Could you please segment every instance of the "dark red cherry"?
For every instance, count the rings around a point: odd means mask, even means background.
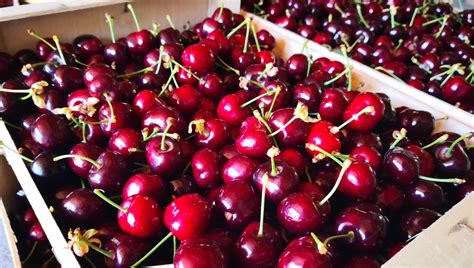
[[[288,148],[288,149],[283,150],[280,154],[275,157],[276,160],[284,162],[294,167],[298,175],[301,176],[305,173],[306,166],[306,162],[304,157],[302,153],[296,149],[292,148]]]
[[[370,252],[378,249],[383,243],[387,234],[388,221],[386,217],[376,211],[366,209],[362,204],[349,207],[342,211],[335,219],[335,232],[338,234],[345,234],[350,231],[353,231],[355,236],[353,239],[340,240],[350,248],[357,251]]]
[[[133,236],[121,232],[117,232],[104,246],[104,249],[112,253],[112,258],[104,258],[104,261],[107,267],[112,267],[123,268],[130,267],[136,262],[144,256],[151,248],[149,242],[141,238]]]
[[[111,150],[119,153],[126,158],[133,157],[136,153],[141,147],[142,139],[141,135],[137,130],[129,128],[123,128],[115,132],[111,137],[109,141],[108,146]]]
[[[308,132],[309,132],[310,124],[298,118],[294,121],[292,117],[298,116],[294,114],[300,111],[293,108],[283,108],[273,112],[268,122],[271,127],[273,131],[281,131],[274,137],[276,137],[278,144],[282,146],[289,147],[298,145],[304,143]],[[291,120],[293,120],[288,126],[287,123]]]
[[[235,142],[236,148],[239,153],[247,156],[257,158],[264,157],[272,145],[268,136],[267,132],[258,130],[248,130],[247,132],[241,133]]]
[[[210,220],[211,208],[206,199],[198,194],[187,194],[174,199],[167,207],[164,214],[164,224],[171,232],[176,237],[180,240],[186,240],[198,237],[203,233],[208,226]]]
[[[375,257],[366,255],[359,255],[361,256],[356,256],[352,257],[345,262],[344,267],[349,268],[379,268],[382,266],[379,262]]]
[[[70,223],[76,224],[87,227],[93,226],[101,222],[108,215],[107,210],[105,203],[90,190],[85,188],[81,189],[78,189],[71,192],[67,195],[61,203],[61,208],[62,212]]]
[[[98,118],[101,122],[100,126],[102,130],[105,135],[110,137],[113,133],[119,129],[123,128],[132,127],[136,125],[135,117],[133,113],[132,106],[127,103],[121,102],[113,102],[109,105],[108,103],[104,103],[98,112]]]
[[[74,145],[71,149],[69,153],[73,155],[78,155],[86,157],[91,159],[96,160],[100,154],[104,151],[101,147],[86,143],[79,143]],[[68,159],[69,166],[75,174],[82,178],[87,178],[91,167],[93,167],[91,163],[87,161],[77,157],[73,157]]]
[[[34,141],[43,148],[48,149],[58,148],[63,146],[67,144],[71,139],[71,132],[68,125],[67,121],[56,115],[51,113],[45,113],[36,119],[31,126],[31,136]]]
[[[459,76],[452,76],[442,87],[442,95],[443,99],[453,104],[458,102],[462,102],[467,99],[474,97],[474,89],[473,85],[468,83],[463,77]]]
[[[420,172],[420,165],[418,156],[411,151],[398,147],[396,147],[388,151],[387,151],[384,157],[383,167],[384,171],[392,181],[398,185],[405,186],[409,185],[417,180]]]
[[[298,192],[289,195],[279,203],[277,210],[277,217],[280,224],[288,232],[292,234],[299,235],[305,234],[309,232],[317,230],[321,228],[324,222],[325,218],[324,212],[320,210],[319,202],[317,202],[307,193]]]
[[[274,203],[278,203],[291,193],[295,191],[299,181],[298,175],[293,167],[283,162],[276,161],[275,166],[277,171],[275,175],[272,172],[272,165],[270,161],[263,164],[254,172],[253,177],[253,182],[256,187],[261,191],[263,188],[263,184],[264,176],[268,176],[268,183],[266,189],[266,198]]]
[[[160,99],[159,99],[157,94],[152,90],[142,90],[135,95],[133,102],[133,110],[138,113],[142,118],[146,113],[147,112],[156,107],[164,107],[165,103]]]
[[[89,185],[94,189],[100,189],[104,190],[108,194],[113,194],[119,192],[122,188],[126,180],[128,179],[130,172],[128,165],[120,154],[110,151],[106,151],[99,155],[96,161],[98,166],[93,165],[90,169],[88,179]]]
[[[220,149],[224,145],[228,138],[229,132],[226,124],[221,119],[213,118],[202,123],[202,121],[196,123],[196,132],[195,142],[199,147],[203,148],[207,148],[215,150]]]
[[[83,87],[83,71],[78,68],[68,65],[62,65],[57,67],[52,77],[52,82],[56,89],[63,92],[68,93]]]
[[[153,172],[159,175],[167,176],[172,174],[179,170],[181,166],[182,160],[182,151],[180,146],[178,142],[173,139],[169,138],[165,138],[163,147],[162,144],[162,137],[157,137],[150,140],[146,145],[145,149],[147,162]]]
[[[103,45],[99,38],[93,35],[88,34],[84,34],[77,37],[73,40],[73,45],[75,48],[76,54],[80,57],[78,58],[82,60],[86,60],[88,59],[95,54],[99,54],[102,53]]]
[[[369,165],[362,162],[353,161],[347,169],[343,175],[342,179],[338,187],[338,191],[345,197],[356,200],[360,199],[365,200],[372,198],[375,192],[376,180],[375,173]]]
[[[108,45],[104,47],[104,56],[109,64],[113,64],[113,63],[118,67],[120,68],[125,66],[129,60],[129,54],[128,47],[129,46],[118,43],[114,43]]]
[[[117,74],[115,72],[112,68],[105,64],[96,64],[88,67],[84,70],[83,80],[85,85],[87,86],[99,75],[104,74],[108,74],[113,77]]]
[[[466,172],[471,169],[471,162],[465,151],[459,143],[455,144],[450,152],[449,152],[452,142],[444,142],[433,147],[432,152],[435,164],[435,168],[440,176],[451,177],[463,177]]]
[[[211,188],[217,186],[221,181],[221,174],[220,176],[222,166],[220,157],[215,151],[208,149],[201,149],[194,154],[191,161],[191,166],[193,174],[194,179],[197,185],[203,188]]]
[[[177,267],[198,267],[219,268],[223,268],[227,267],[227,257],[222,251],[218,245],[212,241],[207,240],[198,238],[198,239],[187,240],[182,242],[176,252],[173,263]]]
[[[86,124],[85,133],[85,137],[87,142],[95,145],[103,145],[103,144],[106,139],[106,137],[103,132],[100,125],[100,121],[97,116],[90,117],[86,116],[84,120]],[[83,136],[82,129],[78,128],[76,134],[79,138],[83,138]]]
[[[144,238],[153,237],[158,235],[162,225],[162,210],[156,201],[150,197],[143,195],[133,195],[123,201],[120,205],[125,211],[119,210],[117,216],[117,220],[121,230],[131,235]]]
[[[308,107],[309,111],[314,112],[318,110],[319,105],[322,96],[321,89],[319,85],[312,83],[314,84],[298,84],[293,87],[292,96],[293,104],[298,104],[296,103],[301,102]]]
[[[64,162],[60,161],[54,161],[53,158],[57,156],[57,155],[48,150],[43,151],[36,156],[30,166],[31,172],[36,176],[42,178],[49,178],[46,180],[36,180],[37,183],[41,183],[50,181],[49,179],[53,179],[59,175],[61,175],[66,172],[66,166]]]
[[[419,207],[423,207],[428,209],[439,210],[444,205],[446,201],[444,192],[442,188],[437,184],[429,181],[420,180],[415,183],[409,186],[406,192],[407,199],[409,204],[414,208]]]
[[[394,184],[390,183],[383,183],[377,187],[377,191],[376,204],[381,207],[386,214],[393,215],[401,210],[406,204],[406,200],[404,191],[398,186]]]
[[[234,181],[244,181],[251,182],[253,174],[256,169],[256,162],[248,157],[239,154],[227,160],[222,169],[222,178],[225,183],[228,183]]]
[[[421,147],[417,145],[408,145],[404,147],[404,148],[410,151],[411,151],[417,155],[420,161],[420,175],[427,176],[432,176],[434,172],[434,160],[432,155]]]
[[[227,227],[233,230],[243,230],[251,221],[256,220],[259,214],[260,203],[259,198],[249,183],[244,181],[231,181],[220,188],[216,201],[216,209],[221,215]]]
[[[164,131],[169,124],[172,126],[169,129],[169,133],[176,133],[181,134],[185,132],[186,127],[186,123],[183,119],[179,112],[175,109],[171,107],[167,106],[159,106],[152,109],[145,114],[142,119],[142,128],[148,128],[152,130],[156,128],[162,132]]]
[[[422,139],[431,136],[434,129],[435,120],[432,114],[428,112],[424,111],[420,111],[411,109],[406,109],[398,114],[399,127],[407,129],[407,137],[417,139]]]
[[[364,163],[368,164],[375,172],[379,171],[380,168],[382,163],[382,157],[381,155],[376,148],[372,147],[368,145],[361,145],[353,150],[350,154],[349,157],[358,161]]]
[[[124,200],[134,195],[141,195],[148,196],[158,201],[163,200],[167,194],[165,181],[163,180],[161,176],[154,174],[141,173],[137,173],[130,177],[125,184],[122,190],[122,197]]]
[[[332,88],[326,89],[322,95],[320,104],[319,105],[318,112],[323,120],[326,120],[334,124],[342,123],[342,116],[348,104],[348,101],[341,90]]]
[[[40,243],[44,243],[48,241],[46,234],[43,229],[40,223],[38,222],[37,222],[33,224],[28,231],[28,238]]]
[[[147,30],[140,30],[142,31],[138,31],[130,33],[126,38],[126,42],[128,47],[129,52],[132,54],[144,55],[145,54],[151,50],[153,43],[153,36],[151,32]]]
[[[185,49],[181,57],[183,64],[188,67],[199,75],[205,74],[209,72],[214,68],[215,62],[215,58],[210,48],[205,45],[201,44],[193,44]]]
[[[428,227],[442,215],[430,209],[422,208],[418,208],[409,211],[403,215],[400,221],[400,227],[401,235],[403,240],[411,239],[419,233]]]
[[[258,235],[259,227],[259,222],[253,222],[247,226],[235,243],[234,247],[233,256],[235,256],[236,261],[240,267],[275,267],[278,256],[283,246],[283,242],[280,234],[278,231],[268,224],[263,224],[263,234],[260,238]]]
[[[247,108],[243,108],[239,107],[246,101],[243,98],[236,94],[230,94],[225,96],[219,101],[217,109],[217,116],[230,126],[237,126],[241,124],[250,114]]]

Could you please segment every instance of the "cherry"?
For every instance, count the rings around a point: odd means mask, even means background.
[[[325,90],[321,97],[321,101],[319,105],[318,112],[323,120],[326,120],[334,124],[342,123],[342,118],[344,111],[348,105],[348,101],[341,90],[332,88],[330,88]]]
[[[146,153],[146,158],[151,170],[155,173],[159,175],[167,176],[172,174],[178,170],[181,166],[182,160],[182,151],[180,146],[178,142],[173,139],[164,136],[151,139],[146,145],[145,149]]]
[[[227,267],[227,260],[226,256],[218,246],[214,243],[205,239],[193,239],[191,240],[187,240],[182,242],[179,247],[174,257],[174,265],[177,267],[199,267],[220,268]]]
[[[240,95],[234,94],[230,94],[225,96],[219,101],[217,109],[217,116],[230,126],[235,126],[239,125],[248,117],[250,113],[249,113],[248,109],[244,108],[242,110],[241,106],[245,101]]]
[[[174,179],[171,179],[169,183],[170,193],[171,191],[172,196],[177,197],[184,195],[184,194],[193,193],[197,192],[199,189],[195,182],[193,178],[185,175]]]
[[[358,147],[357,147],[350,153],[349,157],[358,161],[364,163],[368,164],[375,172],[379,171],[380,168],[382,163],[382,157],[378,150],[368,145],[362,145]]]
[[[135,54],[142,55],[147,53],[152,47],[153,41],[153,37],[152,33],[148,30],[144,29],[145,30],[141,30],[134,32],[130,33],[126,38],[126,43],[128,47],[128,49],[131,54]]]
[[[185,114],[190,114],[194,112],[198,109],[200,95],[198,91],[194,87],[190,85],[184,85],[175,89],[169,94],[168,99],[168,103],[179,111]]]
[[[129,61],[129,56],[128,45],[126,44],[117,43],[113,43],[104,47],[103,54],[109,64],[114,64],[118,67],[120,68],[126,66],[126,65]]]
[[[105,151],[99,155],[97,159],[95,164],[90,168],[89,172],[88,181],[91,188],[97,189],[101,189],[108,194],[113,194],[119,192],[122,188],[124,184],[130,173],[129,168],[122,156],[120,154],[110,151]]]
[[[83,87],[83,71],[78,68],[67,65],[60,65],[55,71],[52,77],[52,81],[56,89],[63,92],[68,93]]]
[[[122,267],[120,268],[130,267],[146,253],[150,249],[149,243],[142,239],[138,237],[133,236],[120,232],[119,232],[110,239],[108,243],[104,245],[104,249],[111,253],[110,258],[105,256],[104,261],[107,267]]]
[[[67,122],[60,117],[51,113],[45,113],[36,119],[31,126],[31,136],[34,141],[42,147],[46,149],[50,149],[57,148],[61,147],[69,143],[70,139],[70,130]]]
[[[358,199],[366,200],[372,198],[375,192],[376,182],[375,173],[369,165],[364,163],[355,161],[349,166],[343,175],[338,190],[343,196],[353,199],[357,200]]]
[[[269,124],[273,130],[278,130],[270,135],[275,136],[279,144],[283,146],[295,146],[304,142],[308,133],[310,126],[306,119],[300,113],[304,112],[297,108],[301,107],[299,105],[296,109],[290,108],[284,108],[273,112],[269,120]]]
[[[398,114],[399,126],[400,128],[404,128],[407,130],[407,134],[409,138],[415,138],[422,139],[430,136],[434,129],[435,120],[432,114],[428,112],[424,111],[419,111],[411,109],[406,109]]]
[[[71,223],[78,224],[85,227],[94,226],[103,220],[108,214],[105,206],[101,199],[96,196],[91,190],[83,188],[84,189],[77,189],[71,192],[62,200],[61,204],[61,208],[62,212]]]
[[[256,162],[248,157],[238,154],[237,155],[227,160],[222,169],[222,178],[225,183],[228,183],[234,181],[244,181],[251,182],[253,174],[256,169]]]
[[[318,245],[311,236],[308,235],[292,240],[285,249],[280,256],[278,260],[277,268],[304,267],[319,267],[324,268],[329,267],[333,267],[334,259],[334,249],[328,245],[326,251],[318,249]]]
[[[115,72],[112,68],[105,64],[93,64],[95,65],[88,66],[84,71],[83,80],[85,85],[88,87],[91,82],[98,76],[103,74],[107,74],[113,77],[117,74]]]
[[[160,131],[164,131],[170,124],[169,132],[173,133],[177,133],[181,134],[184,133],[186,124],[184,120],[180,114],[177,110],[171,107],[165,106],[159,106],[152,109],[145,114],[142,119],[142,128],[148,128],[151,130],[156,129]]]
[[[125,233],[144,238],[152,237],[157,235],[162,225],[162,211],[157,202],[153,199],[147,196],[138,194],[139,195],[133,195],[124,200],[121,204],[117,216],[117,220],[120,227]]]
[[[44,231],[40,223],[38,222],[37,222],[33,224],[28,231],[28,237],[33,240],[37,242],[44,243],[48,241],[48,240]]]
[[[133,102],[133,110],[137,113],[138,113],[140,117],[142,117],[149,111],[156,107],[160,107],[164,108],[165,104],[162,100],[158,98],[158,96],[154,91],[150,90],[142,90],[135,95]]]
[[[404,240],[413,238],[419,233],[428,227],[442,215],[430,209],[422,208],[418,208],[409,211],[402,216],[400,223],[400,229],[402,237]]]
[[[100,127],[105,135],[110,137],[113,133],[119,129],[123,128],[132,127],[136,125],[136,124],[132,108],[128,103],[120,102],[113,102],[109,104],[107,103],[102,105],[98,112],[98,118],[100,121]]]
[[[442,188],[438,184],[428,181],[419,180],[414,184],[410,185],[406,192],[407,197],[409,204],[413,207],[425,207],[423,208],[438,210],[442,208],[446,201],[444,192]]]
[[[78,155],[89,158],[93,160],[97,159],[100,154],[104,151],[101,147],[86,143],[78,143],[73,146],[69,152],[69,154],[74,155]],[[68,159],[69,166],[75,174],[82,178],[87,178],[90,170],[93,164],[81,158],[75,157]]]
[[[186,48],[183,52],[181,57],[182,61],[185,66],[190,68],[194,72],[195,72],[199,75],[203,75],[210,72],[214,68],[215,62],[215,57],[213,53],[210,48],[203,44],[193,44]]]
[[[387,234],[387,229],[388,221],[386,217],[376,211],[369,210],[362,205],[364,204],[358,204],[360,205],[351,206],[343,210],[335,219],[335,230],[337,234],[345,234],[349,231],[353,231],[355,236],[351,239],[341,240],[344,244],[355,250],[359,251],[370,252],[378,249],[382,244]]]
[[[116,131],[110,138],[108,144],[108,148],[113,151],[121,154],[124,158],[129,159],[136,159],[139,157],[136,155],[141,148],[142,139],[141,135],[137,130],[130,128],[123,128]]]
[[[166,188],[166,184],[164,180],[159,175],[143,173],[137,173],[130,177],[125,184],[122,190],[122,197],[124,200],[134,195],[139,195],[148,196],[158,201],[163,200],[166,196],[167,193]]]
[[[341,141],[338,135],[333,133],[331,130],[333,129],[334,125],[333,125],[327,121],[322,120],[313,124],[309,133],[305,143],[313,145],[319,148],[318,150],[310,148],[305,148],[309,155],[318,160],[322,159],[326,156],[320,151],[323,150],[330,153],[337,152],[341,149]]]
[[[364,92],[357,95],[349,104],[346,108],[343,115],[343,119],[346,121],[352,118],[362,110],[366,107],[374,107],[370,112],[360,115],[348,124],[348,128],[355,130],[362,131],[368,131],[374,128],[381,120],[385,110],[385,106],[381,99],[376,94],[368,92]]]
[[[434,159],[436,171],[442,176],[453,177],[462,177],[471,167],[471,163],[465,151],[459,143],[449,142],[445,142],[434,146],[432,150],[432,154]]]
[[[14,108],[17,107],[18,101],[18,99],[16,95],[11,93],[5,92],[0,92],[0,113],[3,114],[9,114],[13,113]],[[17,80],[7,80],[3,83],[2,88],[7,89],[21,89],[25,88],[25,85],[21,82]]]
[[[279,232],[271,226],[267,224],[263,224],[263,234],[259,234],[259,222],[253,222],[248,225],[236,241],[233,254],[239,266],[244,267],[275,267],[277,259],[283,245],[281,236]]]
[[[84,118],[83,122],[85,125],[85,141],[92,144],[97,145],[102,145],[104,142],[106,138],[102,130],[100,125],[100,121],[97,116],[89,117],[88,116]],[[76,128],[77,132],[76,133],[78,137],[84,139],[82,131],[82,129]]]
[[[279,203],[277,210],[277,214],[279,223],[288,233],[299,235],[308,233],[308,232],[317,230],[321,228],[324,222],[324,217],[323,213],[314,199],[309,194],[298,192],[288,196]]]
[[[53,179],[57,177],[66,171],[66,165],[62,163],[58,163],[52,159],[57,155],[52,152],[47,150],[38,154],[31,163],[30,169],[33,174],[41,178],[46,178]],[[42,181],[37,181],[38,182],[44,182]]]
[[[420,172],[420,161],[417,155],[411,151],[398,147],[396,147],[386,152],[383,162],[383,168],[391,180],[395,183],[402,186],[406,186],[412,183],[417,180]]]
[[[258,197],[250,184],[244,181],[231,181],[220,188],[216,201],[216,209],[223,217],[227,226],[231,229],[236,230],[242,230],[252,221],[257,219],[259,210],[259,202]]]
[[[259,130],[248,130],[245,132],[240,134],[235,143],[237,151],[242,154],[251,157],[258,158],[263,157],[271,146],[271,143],[269,138],[267,132]]]
[[[211,208],[206,199],[198,194],[186,194],[174,199],[166,208],[164,215],[164,225],[170,230],[174,236],[180,240],[188,240],[197,237],[203,233],[208,226],[210,220]]]
[[[442,95],[443,99],[449,102],[454,104],[458,102],[461,102],[472,97],[474,93],[474,87],[466,81],[463,77],[457,76],[452,76],[442,87]]]
[[[89,59],[93,55],[102,53],[103,45],[102,43],[96,36],[88,34],[84,34],[77,37],[73,40],[73,45],[75,48],[77,54],[81,60],[85,60]]]
[[[29,209],[26,209],[22,216],[21,220],[24,225],[26,226],[30,226],[35,223],[39,221],[38,220],[32,208],[27,208]]]
[[[275,159],[286,163],[294,167],[297,174],[301,176],[305,173],[306,165],[305,159],[303,155],[300,151],[297,150],[292,148],[288,148],[288,149],[283,150]]]
[[[425,176],[432,176],[434,171],[434,160],[432,155],[427,151],[421,147],[417,145],[408,145],[404,147],[406,149],[410,151],[411,151],[417,155],[420,161],[420,175]]]
[[[219,155],[215,151],[208,149],[201,149],[194,154],[191,161],[191,166],[193,174],[194,179],[197,185],[203,188],[211,188],[217,186],[221,181],[221,160]]]
[[[209,120],[199,119],[191,122],[190,128],[194,124],[196,132],[195,142],[199,147],[203,148],[207,148],[216,150],[221,148],[225,143],[228,139],[229,133],[227,126],[221,119],[214,118]]]
[[[385,182],[377,187],[377,191],[376,204],[382,208],[386,213],[390,215],[394,215],[395,213],[400,212],[402,208],[406,205],[405,196],[405,192],[399,187],[391,183]]]

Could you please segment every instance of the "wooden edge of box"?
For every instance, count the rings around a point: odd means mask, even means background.
[[[465,125],[470,128],[474,128],[474,115],[471,114],[444,101],[421,91],[378,71],[355,60],[349,59],[349,61],[355,72],[358,72],[366,75],[365,79],[375,81],[381,84],[390,84],[393,89],[405,95],[417,100],[438,111],[448,116],[450,120],[455,120]],[[303,45],[306,41],[309,49],[316,51],[323,56],[333,60],[336,60],[345,63],[346,59],[341,55],[329,50],[329,49],[286,29],[280,27],[275,24],[264,19],[254,14],[241,10],[241,14],[252,19],[264,28],[274,33],[284,36],[286,40],[292,40]]]
[[[402,267],[406,267],[415,265],[421,267],[474,267],[474,194],[471,194],[454,206],[429,227],[422,232],[412,241],[393,257],[382,266],[388,268]]]
[[[3,153],[8,163],[16,175],[18,181],[26,195],[28,200],[36,215],[52,247],[52,250],[56,258],[61,265],[73,268],[80,267],[72,252],[68,247],[64,236],[58,226],[49,209],[32,178],[25,164],[19,155],[4,148]],[[13,141],[4,123],[0,121],[0,136],[3,143],[10,148],[17,150],[16,146]]]
[[[0,196],[0,223],[2,223],[8,246],[10,253],[12,263],[14,268],[18,268],[22,267],[18,251],[16,244],[17,240],[15,235],[14,234],[12,227],[4,205],[2,198]]]

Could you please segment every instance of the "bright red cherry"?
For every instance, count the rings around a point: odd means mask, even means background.
[[[123,201],[120,206],[125,210],[119,210],[117,216],[118,223],[121,229],[125,232],[132,235],[145,238],[157,236],[158,235],[162,225],[162,211],[157,202],[148,196],[140,195],[133,195]]]
[[[220,157],[215,151],[208,149],[201,149],[194,154],[191,161],[191,166],[193,174],[194,179],[197,184],[198,185],[203,188],[211,188],[217,186],[221,181],[221,166],[222,166]]]
[[[385,111],[385,106],[381,99],[376,94],[369,92],[364,92],[357,95],[349,104],[346,108],[343,115],[343,119],[346,121],[350,119],[366,107],[370,106],[374,108],[369,112],[358,116],[351,122],[347,125],[350,129],[362,131],[369,131],[373,129],[380,121]]]
[[[134,195],[141,195],[148,196],[158,201],[163,200],[164,197],[166,197],[166,186],[165,182],[159,175],[143,173],[137,173],[130,177],[125,184],[122,190],[122,197],[124,200]]]
[[[225,96],[219,101],[217,109],[217,116],[221,119],[226,123],[231,126],[237,126],[241,124],[248,116],[249,118],[250,113],[247,108],[241,108],[241,106],[245,101],[243,98],[236,94],[230,94]]]
[[[256,162],[248,157],[239,154],[227,160],[222,169],[222,178],[225,183],[228,183],[234,181],[246,181],[251,182],[253,174],[256,169]]]
[[[180,240],[188,240],[197,237],[203,233],[208,226],[211,214],[211,208],[206,199],[198,194],[187,194],[174,199],[167,207],[164,214],[164,224],[173,234],[176,237]]]
[[[313,124],[309,133],[307,137],[306,142],[308,144],[314,145],[325,151],[329,153],[339,152],[342,146],[341,141],[337,133],[333,133],[332,130],[335,126],[327,121],[322,120]],[[306,148],[306,150],[310,156],[314,159],[320,160],[326,157],[320,151],[314,150],[310,148]]]
[[[181,58],[184,65],[188,67],[199,75],[203,75],[209,72],[214,68],[215,62],[215,57],[210,48],[203,44],[193,44],[186,48],[183,52]]]
[[[227,267],[227,257],[222,251],[218,245],[213,241],[209,241],[205,239],[197,239],[187,240],[182,242],[176,252],[176,254],[174,257],[174,263],[175,267],[195,267],[218,268],[223,268]]]
[[[268,136],[267,132],[263,131],[255,130],[249,130],[239,135],[239,136],[235,142],[237,151],[242,154],[251,157],[257,158],[264,157],[272,145]]]
[[[347,169],[343,175],[342,179],[338,187],[338,191],[344,196],[355,200],[359,199],[363,200],[367,200],[373,197],[374,193],[375,193],[376,181],[375,173],[369,165],[361,162],[354,161]]]

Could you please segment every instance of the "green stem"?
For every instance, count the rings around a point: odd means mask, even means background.
[[[58,156],[53,158],[53,161],[59,161],[68,158],[78,158],[80,159],[88,162],[95,166],[97,169],[101,168],[100,164],[96,161],[88,157],[80,155],[74,154],[66,154],[64,155]]]
[[[159,62],[155,62],[154,64],[148,67],[146,67],[142,69],[132,72],[123,74],[117,76],[117,78],[124,78],[132,76],[139,74],[146,73],[153,70],[153,67],[157,65],[158,63]]]
[[[423,176],[420,175],[419,178],[423,180],[434,182],[443,183],[448,183],[461,184],[465,183],[465,181],[464,179],[454,178],[435,178]]]
[[[356,7],[359,18],[361,22],[365,27],[366,28],[367,28],[368,30],[369,26],[367,22],[363,16],[361,8],[361,6],[359,3]]]
[[[161,240],[146,254],[139,260],[132,265],[131,266],[131,267],[135,267],[140,266],[141,262],[142,263],[149,257],[163,244],[171,237],[174,235],[170,232]]]
[[[441,21],[444,20],[444,17],[439,17],[441,18],[437,18],[430,21],[428,21],[422,24],[422,26],[425,26],[423,27],[430,25]]]
[[[197,79],[198,81],[202,81],[203,80],[187,68],[185,67],[181,64],[173,59],[170,60],[174,63],[172,64],[174,64],[178,66],[185,71],[190,75]]]
[[[35,250],[37,246],[38,242],[36,241],[35,241],[26,258],[22,261],[21,260],[21,264],[24,264],[32,257]]]
[[[107,13],[105,15],[107,24],[108,24],[111,36],[111,40],[113,44],[114,42],[115,44],[116,40],[114,29],[114,17]]]
[[[273,137],[282,131],[297,119],[299,118],[297,116],[293,116],[290,120],[288,120],[285,124],[275,131],[269,134],[269,136]]]
[[[450,16],[446,15],[443,17],[443,21],[441,26],[437,33],[436,32],[435,38],[438,39],[439,39],[440,35],[441,37],[442,32],[444,29],[446,25],[447,21],[449,17]]]
[[[445,142],[449,137],[449,135],[447,134],[445,134],[441,136],[437,138],[437,139],[430,143],[422,147],[423,150],[425,150],[437,144]]]
[[[458,138],[453,142],[452,143],[446,152],[447,156],[450,157],[452,153],[453,148],[454,150],[455,145],[462,141],[466,139],[468,139],[473,136],[473,133],[471,132],[469,132],[463,135]]]
[[[307,179],[309,183],[312,183],[313,182],[312,179],[311,175],[309,171],[308,165],[305,165],[305,174]]]
[[[275,94],[279,91],[275,89],[276,90],[269,91],[263,94],[257,96],[241,105],[240,108],[244,108],[258,100],[264,97]]]
[[[173,122],[167,122],[167,125],[163,133],[164,134],[161,139],[161,143],[160,148],[163,152],[164,151],[167,149],[166,142],[166,135],[173,124],[171,123]]]
[[[4,120],[4,119],[0,117],[0,122],[2,122],[6,125],[18,131],[23,130],[20,127],[13,124],[9,122]]]
[[[307,148],[313,151],[316,151],[331,159],[335,162],[342,167],[343,167],[343,163],[342,161],[338,159],[334,156],[318,146],[317,146],[313,144],[306,144],[306,148]]]
[[[380,70],[384,72],[384,73],[401,82],[404,82],[401,78],[397,76],[385,68],[381,66],[378,66],[373,69],[378,70]]]
[[[248,24],[249,24],[250,20],[251,19],[247,18],[237,26],[230,32],[228,33],[226,37],[228,38],[228,39],[243,27]]]
[[[216,64],[219,66],[219,63],[223,66],[220,66],[222,68],[226,70],[232,71],[238,75],[240,75],[240,71],[237,69],[227,64],[222,58],[218,57],[217,56],[218,61],[220,62]]]
[[[265,200],[266,190],[269,178],[267,174],[264,174],[262,186],[261,203],[260,213],[259,230],[257,236],[258,238],[263,237],[264,217]]]
[[[417,6],[416,8],[415,8],[410,21],[409,23],[409,27],[412,27],[417,14],[419,9]]]
[[[256,32],[254,24],[251,24],[252,33],[254,38],[254,40],[257,50],[257,52],[260,52],[261,50],[258,38]]]
[[[127,7],[129,11],[130,11],[134,21],[137,31],[140,31],[141,29],[139,22],[133,7],[132,4],[127,4]]]
[[[168,88],[173,79],[173,78],[178,71],[178,69],[177,68],[173,68],[172,70],[171,68],[171,73],[166,83],[162,87],[162,89],[158,95],[158,97],[161,97]]]
[[[66,65],[66,62],[62,49],[61,50],[59,39],[57,35],[53,35],[53,41],[54,41],[60,56],[62,63],[60,64],[65,65]]]
[[[276,102],[277,97],[278,97],[281,90],[278,90],[274,95],[271,105],[268,111],[265,115],[265,118],[269,119],[268,118],[270,117],[273,110],[274,106]]]
[[[333,78],[329,80],[324,82],[324,86],[328,86],[336,81],[343,76],[346,75],[347,71],[347,69],[345,69],[345,70],[341,72]]]
[[[343,176],[346,171],[350,166],[352,162],[350,161],[352,160],[345,160],[339,173],[339,175],[333,187],[327,195],[320,201],[318,205],[321,206],[329,200],[336,191],[339,185],[342,180]]]
[[[173,261],[174,259],[176,254],[177,246],[177,239],[174,235],[173,238]]]
[[[340,125],[336,127],[331,128],[331,133],[335,134],[336,133],[340,131],[343,128],[355,120],[360,116],[363,114],[370,113],[374,112],[374,107],[372,106],[367,106],[356,114],[352,115],[351,118],[346,121]]]
[[[391,144],[389,148],[392,149],[396,147],[398,143],[406,137],[406,131],[403,127],[400,131],[394,131],[393,136],[395,139],[393,143]]]
[[[169,24],[172,29],[176,30],[176,28],[173,22],[172,21],[171,17],[168,13],[166,16],[166,20],[167,20]]]
[[[93,191],[96,195],[109,204],[119,210],[125,213],[127,210],[116,203],[106,196],[105,195],[101,189],[94,189]]]
[[[0,146],[1,146],[6,149],[12,152],[17,154],[19,156],[25,161],[32,164],[33,160],[21,154],[16,150],[13,149],[6,145],[1,141],[0,142]]]
[[[350,91],[352,90],[352,75],[350,63],[349,57],[348,57],[346,48],[344,47],[342,47],[341,50],[344,57],[346,61],[346,69],[345,69],[347,72],[348,83],[347,90]]]
[[[41,41],[51,48],[54,51],[56,51],[56,47],[53,45],[48,41],[39,35],[35,32],[29,29],[27,30],[28,34],[29,34],[37,39]]]
[[[93,243],[90,242],[85,239],[82,239],[81,241],[88,245],[91,248],[97,252],[103,255],[108,258],[112,258],[113,254],[110,252],[99,247]]]
[[[326,238],[323,243],[325,247],[326,246],[327,248],[328,243],[333,240],[338,239],[345,238],[349,238],[353,239],[355,236],[354,232],[352,231],[347,232],[349,233],[338,235],[336,235]]]
[[[395,6],[394,5],[390,5],[389,9],[390,14],[391,28],[394,28],[396,26],[395,17],[397,10]]]
[[[250,20],[248,20],[246,31],[245,40],[244,44],[243,53],[247,53],[249,39],[250,31]]]

